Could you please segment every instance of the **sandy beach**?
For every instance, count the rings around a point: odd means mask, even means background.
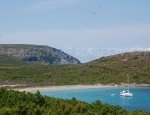
[[[46,90],[50,91],[65,90],[80,89],[84,89],[97,88],[101,88],[112,87],[116,87],[118,86],[104,85],[68,85],[64,86],[53,86],[39,87],[31,87],[20,89],[14,89],[20,91],[24,91],[33,92],[38,90],[40,91],[43,90],[41,91]]]
[[[89,85],[81,85],[83,84],[76,85],[72,85],[56,86],[43,86],[31,87],[19,88],[15,88],[19,86],[19,87],[23,85],[20,84],[12,85],[1,85],[0,88],[2,87],[6,88],[5,87],[9,89],[9,88],[20,91],[34,92],[39,90],[40,91],[46,90],[49,91],[65,90],[81,89],[85,89],[98,88],[104,88],[119,87],[127,87],[128,85],[129,84],[123,83],[120,84],[122,85],[109,84],[105,85],[101,84]],[[138,84],[132,83],[131,85],[130,83],[130,87],[150,87],[150,85],[148,84]]]

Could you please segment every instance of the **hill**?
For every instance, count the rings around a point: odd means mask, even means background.
[[[127,73],[130,77],[130,83],[135,84],[150,84],[150,52],[131,52],[129,53],[125,53],[112,56],[104,57],[101,58],[87,63],[74,65],[44,65],[40,63],[25,63],[21,61],[16,60],[13,62],[9,62],[10,57],[5,57],[5,58],[2,56],[4,60],[9,60],[7,61],[0,61],[0,84],[20,84],[26,86],[24,87],[31,86],[40,86],[61,85],[68,85],[89,84],[120,84],[127,83]]]
[[[125,75],[129,74],[131,83],[135,83],[139,84],[144,83],[150,84],[150,53],[149,51],[145,52],[140,52],[138,51],[134,52],[124,53],[120,54],[106,57],[103,57],[99,59],[92,61],[86,64],[88,65],[88,66],[96,68],[103,68],[103,71],[100,74],[104,76],[103,79],[107,79],[110,80],[110,79],[112,80],[108,82],[117,83],[126,83],[127,81],[127,76]],[[102,69],[100,69],[98,70],[102,70]],[[102,74],[103,73],[105,74]]]
[[[62,51],[51,47],[39,45],[35,45],[19,44],[0,44],[0,52],[1,60],[2,62],[7,61],[4,59],[4,55],[6,58],[10,58],[10,61],[14,63],[14,62],[19,63],[15,60],[18,60],[20,64],[21,60],[23,62],[35,62],[45,64],[49,64],[53,65],[60,64],[79,64],[80,62],[80,61],[73,57],[67,54]],[[3,59],[5,60],[2,60]]]

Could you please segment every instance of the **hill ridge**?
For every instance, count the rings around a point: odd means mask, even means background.
[[[21,59],[28,62],[40,62],[42,63],[55,65],[56,64],[80,64],[80,61],[77,59],[68,54],[67,54],[61,50],[51,47],[44,45],[22,44],[0,44],[0,55],[5,55],[10,56]]]
[[[31,63],[27,64],[17,59],[14,60],[13,57],[7,56],[0,56],[0,84],[5,84],[3,85],[10,84],[24,84],[27,86],[44,86],[73,85],[77,85],[81,84],[85,85],[104,84],[118,84],[118,85],[127,83],[127,73],[130,77],[130,84],[150,84],[150,52],[148,51],[146,52],[133,52],[125,53],[107,57],[103,57],[99,59],[86,63],[82,64],[57,65],[45,65],[40,63],[34,64]]]

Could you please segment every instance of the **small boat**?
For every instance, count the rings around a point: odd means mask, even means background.
[[[120,92],[120,96],[131,97],[134,95],[128,90],[125,90]]]
[[[120,92],[120,96],[128,97],[132,97],[134,95],[130,92],[129,87],[129,77],[127,73],[128,79],[128,90],[124,90]]]

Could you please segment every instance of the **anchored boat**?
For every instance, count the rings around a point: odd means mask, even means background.
[[[129,75],[127,73],[128,79],[128,90],[124,90],[120,92],[120,96],[128,97],[132,97],[133,95],[134,94],[130,92],[129,87]]]

